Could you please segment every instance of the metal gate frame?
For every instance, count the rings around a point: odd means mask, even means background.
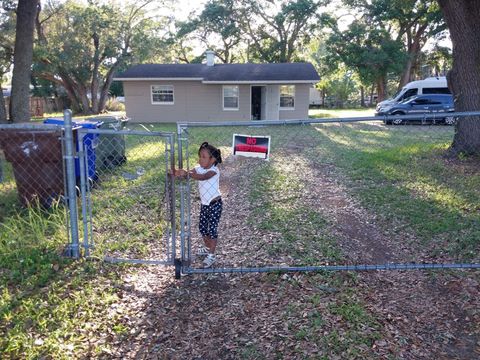
[[[91,251],[94,247],[91,190],[91,181],[88,177],[88,163],[86,147],[84,141],[84,137],[88,134],[109,134],[135,136],[162,137],[165,141],[165,191],[168,195],[166,202],[169,210],[169,227],[163,237],[166,242],[166,260],[131,259],[118,257],[106,257],[102,260],[109,262],[116,263],[147,264],[154,265],[173,265],[176,257],[176,220],[175,209],[176,205],[175,194],[175,183],[169,174],[169,170],[174,168],[175,162],[174,133],[170,132],[160,132],[129,130],[97,129],[81,128],[77,130],[77,147],[79,150],[77,154],[79,160],[81,209],[83,232],[83,240],[82,245],[85,257],[91,257]]]
[[[423,270],[454,269],[480,269],[480,263],[398,263],[376,264],[341,265],[299,266],[275,266],[253,267],[205,268],[191,268],[192,259],[191,254],[191,212],[190,179],[185,182],[179,184],[180,198],[180,258],[175,259],[175,278],[180,279],[181,275],[198,274],[239,273],[290,272],[327,271],[361,271],[394,270]],[[408,120],[417,119],[418,115],[384,116],[345,118],[330,118],[287,120],[232,121],[224,122],[201,122],[177,123],[178,159],[178,168],[182,170],[184,160],[183,147],[189,148],[188,128],[203,127],[257,126],[280,125],[302,125],[326,123],[352,123],[370,121],[376,121],[397,118]],[[479,116],[480,111],[455,112],[450,115],[456,117]],[[438,114],[423,114],[423,120],[438,118]],[[188,152],[187,150],[185,162],[188,162]]]

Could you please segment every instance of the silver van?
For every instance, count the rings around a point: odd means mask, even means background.
[[[414,81],[407,84],[401,89],[391,98],[383,101],[377,104],[376,109],[377,113],[382,108],[383,108],[387,105],[400,102],[410,97],[415,95],[432,94],[451,94],[451,93],[447,85],[446,77],[430,77],[423,80]]]

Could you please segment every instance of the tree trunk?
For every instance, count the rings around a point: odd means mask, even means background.
[[[120,61],[116,61],[118,62],[113,66],[112,67],[107,74],[105,81],[101,89],[100,97],[98,107],[99,105],[98,112],[98,113],[103,111],[105,107],[106,102],[108,99],[108,92],[110,88],[111,84],[113,80],[114,74],[116,70],[119,66],[120,65]]]
[[[41,5],[40,1],[38,5],[38,10],[35,19],[35,27],[37,35],[38,42],[41,44],[46,44],[47,42],[46,37],[43,30],[42,24],[40,20]]]
[[[100,57],[99,42],[100,42],[98,34],[94,33],[93,36],[94,47],[95,51],[93,59],[93,65],[91,85],[90,91],[91,93],[91,108],[93,113],[99,113],[98,104],[98,100],[97,95],[98,97],[99,81],[99,69],[101,60]]]
[[[406,64],[404,68],[398,88],[399,89],[403,88],[404,86],[412,80],[412,72],[414,61],[413,56],[417,56],[413,54],[409,54]]]
[[[76,113],[81,111],[81,108],[73,86],[74,82],[65,74],[60,74],[61,79],[62,79],[60,83],[64,88],[66,90],[68,98],[70,99],[72,111]],[[55,77],[53,76],[51,77],[52,81],[54,81]],[[50,79],[48,77],[44,77],[48,79]]]
[[[31,69],[33,54],[33,42],[35,21],[38,9],[39,0],[19,0],[17,8],[17,13],[16,32],[14,54],[14,65],[12,79],[11,104],[12,111],[11,112],[12,116],[11,120],[14,122],[24,122],[30,120],[30,91],[29,87],[31,79]]]
[[[360,105],[365,108],[367,107],[365,103],[365,90],[363,86],[360,86],[361,103]]]
[[[382,76],[381,78],[378,78],[376,82],[377,88],[377,100],[378,102],[383,101],[386,97],[386,89],[385,80]]]
[[[415,55],[413,51],[412,44],[412,37],[410,31],[406,31],[407,43],[407,51],[408,57],[403,70],[397,90],[398,90],[402,89],[405,85],[406,84],[411,81],[411,78],[412,68],[414,60],[413,58]]]
[[[0,124],[8,123],[7,122],[7,116],[5,104],[5,100],[3,95],[3,91],[0,91]],[[1,78],[0,76],[0,90],[1,88]],[[1,169],[1,165],[0,167]]]
[[[413,80],[413,74],[418,61],[418,57],[423,46],[424,38],[423,37],[428,24],[423,24],[415,33],[413,37],[410,35],[407,36],[408,40],[408,59],[404,69],[398,89],[402,88],[409,82]]]
[[[74,89],[74,83],[66,73],[61,70],[59,74],[60,79],[52,74],[46,73],[40,73],[34,74],[39,77],[50,81],[56,84],[60,85],[64,88],[71,103],[71,108],[74,113],[77,113],[81,111],[81,106],[80,108],[79,102]]]
[[[87,95],[87,89],[81,84],[77,84],[74,86],[75,94],[76,92],[76,96],[79,100],[79,102],[83,114],[87,115],[91,114],[90,102]]]
[[[370,96],[369,94],[370,102],[370,106],[372,106],[376,104],[376,102],[374,102],[374,97],[375,85],[373,84],[370,89]]]
[[[108,99],[109,90],[112,80],[108,81],[108,75],[106,81],[103,85],[100,90],[100,95],[98,103],[98,109],[96,113],[100,113],[104,110],[106,103]],[[113,74],[111,77],[112,77],[113,80]]]
[[[447,74],[448,82],[454,96],[455,111],[480,111],[480,43],[477,38],[480,31],[480,2],[476,0],[438,0],[449,30],[453,46],[453,63],[452,70]],[[480,154],[480,116],[459,118],[455,127],[455,134],[451,148],[452,154]]]

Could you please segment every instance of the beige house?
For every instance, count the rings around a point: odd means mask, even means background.
[[[214,64],[213,52],[207,52],[207,64],[143,64],[132,67],[114,79],[123,82],[125,99],[126,113],[132,122],[169,122],[263,120],[303,119],[308,118],[309,96],[309,88],[320,79],[311,63],[239,64]]]

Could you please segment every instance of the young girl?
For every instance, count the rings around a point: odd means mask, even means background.
[[[189,176],[198,181],[201,204],[199,224],[199,229],[204,241],[205,245],[196,255],[206,256],[203,262],[205,267],[210,267],[216,262],[215,253],[218,238],[217,229],[221,215],[223,205],[219,188],[219,181],[220,173],[217,165],[222,162],[221,154],[220,150],[204,141],[201,145],[198,151],[199,163],[195,168],[189,171],[182,169],[176,169],[174,175],[184,177]]]

